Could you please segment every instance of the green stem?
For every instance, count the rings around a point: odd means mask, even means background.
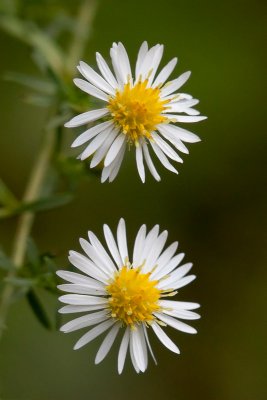
[[[71,76],[72,76],[75,70],[76,66],[83,54],[85,47],[90,35],[90,31],[92,28],[92,22],[94,18],[96,12],[97,0],[85,0],[81,5],[76,21],[76,27],[73,38],[70,48],[68,57],[66,63],[66,69]]]
[[[55,133],[52,129],[45,132],[44,142],[37,159],[24,194],[23,201],[26,202],[37,200],[40,194],[45,176],[47,171],[54,146],[55,140]],[[31,231],[35,216],[35,213],[31,212],[24,212],[19,218],[13,246],[12,260],[16,268],[16,271],[10,271],[8,277],[11,278],[15,276],[17,272],[23,265],[26,251],[27,241]],[[5,322],[14,291],[14,287],[8,283],[3,292],[0,304],[0,340],[5,327]]]

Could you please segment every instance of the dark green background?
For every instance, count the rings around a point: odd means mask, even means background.
[[[104,362],[96,367],[93,362],[100,339],[75,353],[71,348],[81,333],[65,335],[55,332],[47,332],[40,326],[24,302],[15,304],[9,316],[8,329],[0,346],[0,399],[36,400],[113,399],[143,400],[148,399],[263,400],[267,399],[266,376],[266,285],[267,269],[266,206],[267,202],[266,113],[264,106],[266,98],[266,66],[265,47],[266,1],[190,1],[115,0],[101,2],[95,22],[92,39],[84,59],[94,65],[94,52],[99,51],[107,57],[112,41],[122,41],[126,46],[133,61],[141,41],[148,40],[149,44],[165,43],[164,63],[174,56],[180,57],[176,75],[190,69],[192,76],[185,89],[201,100],[199,108],[209,119],[201,123],[185,126],[201,136],[202,143],[190,145],[190,156],[183,156],[184,164],[179,167],[178,177],[161,168],[162,182],[157,184],[150,176],[144,186],[139,180],[132,156],[128,156],[115,183],[101,185],[97,178],[81,185],[75,202],[64,208],[40,214],[34,227],[34,235],[41,249],[53,251],[59,256],[63,267],[67,264],[68,249],[78,249],[78,238],[86,235],[88,228],[102,237],[102,223],[109,223],[114,230],[120,216],[125,217],[130,239],[134,236],[141,223],[147,223],[150,227],[156,223],[169,231],[169,242],[178,239],[188,261],[193,261],[197,280],[179,292],[179,299],[201,303],[201,320],[194,323],[199,332],[196,336],[176,332],[170,328],[166,330],[182,350],[178,357],[162,347],[156,340],[152,340],[158,361],[157,367],[151,362],[145,375],[136,375],[128,362],[123,375],[118,377],[116,369],[118,343]],[[24,90],[14,84],[0,81],[1,103],[0,164],[1,176],[19,197],[22,193],[36,153],[39,147],[45,114],[41,109],[23,103]],[[0,33],[1,73],[8,70],[28,72],[36,72],[27,47]],[[2,242],[10,249],[15,227],[15,219],[2,224],[0,232]],[[51,315],[58,306],[55,298],[44,295]],[[66,143],[71,141],[71,131],[66,129]]]

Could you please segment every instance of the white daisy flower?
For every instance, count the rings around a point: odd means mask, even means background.
[[[189,263],[179,266],[184,257],[183,253],[175,255],[178,245],[178,241],[172,244],[163,251],[168,234],[167,230],[159,234],[159,225],[154,226],[147,234],[146,225],[142,225],[137,234],[134,245],[132,261],[129,261],[125,222],[122,218],[118,224],[116,241],[109,227],[104,224],[104,235],[110,255],[104,248],[98,239],[92,232],[88,232],[89,241],[80,238],[80,243],[86,255],[81,254],[75,251],[70,251],[69,261],[84,274],[67,271],[57,271],[58,276],[70,283],[58,285],[60,290],[71,293],[59,297],[60,301],[67,304],[58,311],[63,314],[74,313],[87,313],[67,323],[61,327],[61,331],[70,332],[94,326],[79,339],[73,349],[79,349],[106,331],[108,331],[96,355],[95,364],[99,363],[105,358],[112,346],[119,332],[123,332],[118,355],[118,372],[122,373],[128,348],[132,363],[137,373],[147,369],[148,361],[148,349],[156,363],[149,341],[148,331],[153,331],[160,341],[170,350],[179,354],[179,349],[163,330],[161,326],[170,326],[178,330],[192,334],[197,333],[195,329],[181,321],[198,319],[199,315],[191,310],[198,308],[199,304],[166,299],[175,295],[178,290],[195,279],[195,275],[186,275],[193,265]]]
[[[141,180],[145,182],[145,175],[144,160],[152,176],[159,182],[160,178],[150,155],[148,144],[150,144],[156,156],[166,169],[178,173],[169,160],[183,162],[176,150],[185,153],[189,152],[183,142],[193,143],[200,140],[198,136],[176,125],[177,122],[186,123],[202,121],[206,116],[199,116],[199,112],[193,108],[199,101],[188,94],[176,93],[189,78],[191,72],[185,72],[176,79],[167,81],[177,62],[177,58],[174,58],[156,75],[163,53],[164,46],[159,44],[149,49],[146,41],[140,48],[138,55],[134,75],[132,72],[128,56],[122,43],[113,43],[110,53],[114,74],[100,53],[96,53],[96,60],[101,75],[93,70],[90,66],[81,61],[77,68],[85,79],[74,79],[75,85],[88,94],[105,102],[106,107],[82,113],[72,119],[64,125],[71,128],[87,124],[103,118],[106,120],[88,129],[76,138],[71,147],[75,147],[90,142],[78,158],[83,160],[93,155],[90,165],[91,169],[104,160],[104,166],[101,181],[113,181],[118,174],[125,152],[128,143],[135,145],[137,167]]]

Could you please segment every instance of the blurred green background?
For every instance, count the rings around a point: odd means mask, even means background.
[[[186,260],[193,262],[197,280],[179,292],[179,300],[200,302],[202,319],[192,324],[198,328],[198,335],[192,336],[177,332],[169,328],[168,332],[181,349],[180,357],[171,353],[152,338],[158,363],[157,368],[151,359],[148,372],[137,376],[128,361],[123,376],[118,376],[116,370],[118,342],[104,362],[95,367],[94,358],[101,339],[76,352],[71,349],[80,332],[67,335],[46,331],[39,324],[24,301],[14,304],[8,318],[8,328],[0,345],[0,399],[8,400],[129,399],[148,399],[263,400],[267,398],[266,376],[267,351],[266,347],[267,217],[267,173],[266,96],[266,54],[266,1],[215,1],[143,0],[127,1],[119,0],[107,1],[101,0],[99,4],[90,41],[84,59],[95,66],[94,52],[99,51],[107,57],[112,41],[123,41],[133,62],[142,40],[148,40],[149,44],[165,43],[164,63],[174,56],[180,57],[175,75],[191,69],[192,75],[184,90],[200,100],[199,110],[209,118],[206,122],[185,126],[202,137],[202,143],[189,145],[190,155],[185,157],[177,176],[159,168],[163,182],[157,183],[149,176],[144,186],[138,178],[133,157],[128,156],[114,184],[102,184],[95,178],[80,184],[76,199],[71,205],[38,215],[32,232],[41,249],[50,251],[57,255],[63,268],[67,263],[68,249],[78,249],[78,237],[85,237],[88,228],[102,237],[102,224],[107,223],[114,229],[121,215],[126,219],[129,237],[133,239],[140,225],[145,222],[151,227],[156,223],[169,231],[169,242],[179,239],[180,250],[186,252]],[[1,80],[0,116],[1,120],[0,147],[0,175],[17,196],[21,196],[41,139],[41,129],[46,117],[45,110],[23,103],[25,90],[17,85]],[[1,72],[14,71],[36,73],[29,48],[1,32],[0,36]],[[0,238],[6,249],[10,250],[16,222],[16,218],[1,223]],[[55,297],[42,294],[51,316],[59,306]],[[42,15],[48,2],[34,1],[35,9]],[[70,6],[75,12],[75,3],[62,1],[57,2],[62,8]],[[66,129],[66,149],[74,134]],[[71,155],[76,156],[76,150],[69,150]]]

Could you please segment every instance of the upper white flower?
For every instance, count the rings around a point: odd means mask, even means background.
[[[174,255],[178,246],[178,242],[173,243],[163,251],[169,233],[165,231],[159,234],[159,225],[154,226],[147,234],[146,224],[141,226],[135,240],[131,264],[129,260],[125,223],[122,218],[118,224],[116,241],[109,227],[104,224],[104,236],[110,253],[109,255],[95,235],[89,231],[88,236],[89,240],[79,239],[86,256],[74,251],[70,252],[69,259],[72,264],[84,274],[67,271],[57,271],[58,275],[70,283],[59,285],[60,290],[71,293],[59,297],[60,301],[67,304],[58,311],[64,314],[69,313],[88,313],[65,324],[60,329],[64,332],[70,332],[96,325],[79,339],[74,348],[78,349],[87,344],[104,332],[108,331],[96,355],[95,363],[101,362],[110,350],[119,331],[123,331],[118,357],[118,372],[122,373],[128,348],[132,363],[137,372],[146,370],[148,363],[148,348],[156,363],[149,341],[148,331],[153,331],[161,342],[170,350],[176,353],[180,353],[178,348],[163,330],[161,326],[170,326],[183,332],[196,333],[195,329],[179,320],[191,320],[198,319],[199,315],[191,310],[198,308],[199,304],[195,303],[169,300],[165,299],[175,295],[178,290],[195,279],[195,275],[185,276],[193,266],[190,262],[178,267],[184,257],[183,253]]]
[[[158,44],[149,49],[146,41],[141,45],[138,55],[134,75],[132,72],[128,56],[122,43],[113,43],[110,53],[114,74],[110,69],[103,57],[97,52],[96,57],[97,65],[102,76],[96,72],[88,65],[81,61],[77,68],[85,79],[74,79],[75,85],[88,94],[106,102],[106,107],[86,112],[75,117],[65,124],[66,127],[77,127],[104,118],[105,121],[90,128],[77,137],[72,146],[75,147],[90,142],[78,158],[83,160],[93,155],[90,165],[92,169],[104,159],[104,166],[101,181],[113,181],[118,174],[128,143],[135,145],[137,167],[141,180],[145,181],[144,159],[153,177],[159,181],[160,177],[154,165],[149,152],[148,143],[150,143],[154,153],[164,167],[173,172],[178,173],[168,159],[183,163],[176,150],[185,153],[189,153],[183,142],[196,142],[200,140],[198,136],[174,124],[178,122],[184,123],[201,121],[206,118],[193,108],[199,101],[188,94],[176,93],[189,78],[191,72],[185,72],[176,79],[167,81],[177,62],[177,58],[173,59],[156,75],[163,53],[164,46]]]

